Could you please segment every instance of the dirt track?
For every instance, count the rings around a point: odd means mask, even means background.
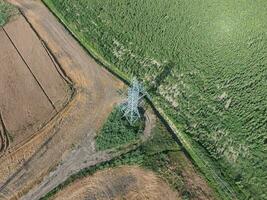
[[[0,199],[19,199],[33,187],[39,184],[44,177],[58,165],[66,160],[70,162],[69,168],[62,168],[62,176],[66,176],[71,173],[73,168],[71,159],[80,160],[76,165],[82,164],[90,158],[87,166],[93,165],[99,161],[98,157],[104,156],[100,153],[96,153],[94,147],[93,139],[96,131],[101,125],[112,109],[113,105],[119,100],[117,89],[121,88],[123,84],[98,65],[82,48],[47,9],[41,2],[30,0],[10,0],[10,2],[16,4],[21,10],[27,19],[43,41],[55,56],[63,71],[72,81],[76,90],[74,97],[67,107],[49,122],[37,135],[10,156],[5,163],[6,167],[15,160],[21,158],[22,166],[13,171],[5,182],[0,183]],[[33,188],[34,195],[26,199],[37,199],[55,186],[58,182],[44,188]],[[86,157],[73,157],[73,148],[83,152]],[[21,49],[22,53],[25,50]],[[25,160],[24,158],[30,157]],[[82,148],[77,147],[82,146]]]

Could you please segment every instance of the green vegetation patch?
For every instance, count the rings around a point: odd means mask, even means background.
[[[156,102],[173,121],[183,134],[190,137],[194,143],[193,147],[195,152],[203,152],[213,159],[215,165],[220,167],[221,173],[235,189],[241,199],[267,199],[267,151],[266,147],[267,139],[267,28],[267,0],[207,0],[203,1],[189,0],[142,0],[138,1],[130,0],[44,0],[76,36],[87,49],[99,58],[106,64],[111,62],[111,68],[124,77],[128,78],[134,75],[143,81],[146,86],[152,88],[151,95]]]
[[[138,121],[132,126],[129,123],[123,116],[123,115],[119,109],[120,108],[115,108],[109,116],[107,120],[102,128],[96,138],[96,146],[98,150],[103,150],[112,148],[116,148],[121,146],[132,142],[138,140],[141,135],[144,129],[144,121],[143,117],[142,119]]]
[[[10,4],[9,4],[2,0],[0,0],[0,27],[4,25],[5,25],[5,24],[11,16],[17,13],[17,9],[13,6]]]

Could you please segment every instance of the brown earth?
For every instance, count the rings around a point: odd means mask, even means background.
[[[22,165],[25,160],[30,156],[34,148],[38,148],[38,146],[33,147],[21,154],[17,153],[22,147],[34,137],[38,135],[39,131],[64,107],[69,100],[71,95],[71,91],[67,83],[60,74],[56,64],[52,61],[48,51],[44,47],[27,22],[22,16],[16,16],[5,26],[0,28],[0,64],[1,68],[0,79],[0,153],[0,185],[17,169]]]
[[[2,120],[2,124],[8,133],[8,140],[13,139],[10,143],[9,152],[13,151],[18,146],[22,145],[45,124],[64,106],[69,99],[70,95],[70,91],[68,86],[57,71],[55,64],[51,60],[47,52],[35,34],[22,16],[18,16],[3,28],[0,28],[0,63],[1,67],[0,82],[0,113]]]
[[[4,28],[5,30],[27,64],[30,68],[31,72],[36,78],[49,99],[56,111],[60,111],[62,107],[62,102],[68,100],[68,91],[69,89],[66,84],[65,77],[61,76],[61,73],[58,66],[52,58],[50,53],[45,47],[31,28],[23,16],[19,16],[14,20],[7,24]]]
[[[48,100],[45,95],[40,88],[30,71],[28,70],[26,65],[23,61],[10,41],[4,30],[0,28],[0,41],[1,45],[0,52],[1,72],[0,77],[1,84],[0,85],[0,102],[1,116],[3,120],[3,125],[5,125],[8,131],[8,132],[12,133],[16,141],[18,137],[18,143],[30,132],[34,132],[33,128],[34,124],[39,123],[39,124],[46,120],[51,118],[55,113],[53,107]]]
[[[171,190],[169,186],[152,172],[147,170],[142,169],[138,167],[131,166],[125,166],[112,169],[103,170],[98,172],[93,175],[78,181],[72,184],[61,191],[52,199],[57,200],[108,200],[106,199],[114,200],[124,200],[122,199],[133,200],[176,200],[181,199],[177,193]]]

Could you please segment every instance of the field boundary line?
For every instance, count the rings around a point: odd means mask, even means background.
[[[69,84],[70,87],[73,87],[73,83],[70,77],[68,77],[66,73],[59,63],[55,56],[50,51],[47,45],[43,39],[41,38],[39,34],[32,25],[22,11],[19,8],[19,12],[20,14],[25,20],[30,27],[33,32],[34,32],[41,44],[45,50],[51,61],[53,62],[54,66],[59,74],[66,83]]]
[[[26,66],[29,71],[40,88],[43,93],[44,94],[51,105],[58,115],[58,110],[56,108],[54,104],[46,92],[41,84],[38,80],[37,78],[24,58],[18,49],[15,44],[12,40],[10,36],[8,34],[4,27],[2,27],[2,29],[13,46]]]

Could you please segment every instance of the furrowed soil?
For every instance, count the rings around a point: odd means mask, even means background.
[[[6,128],[9,133],[11,138],[13,138],[12,146],[16,146],[16,144],[20,144],[36,132],[59,111],[62,109],[70,97],[70,90],[68,85],[58,72],[57,65],[52,61],[50,56],[36,35],[26,21],[23,16],[18,16],[0,30],[1,32],[1,47],[0,51],[1,55],[1,64],[2,68],[0,89],[1,98],[0,101],[2,118]]]
[[[124,166],[116,168],[103,170],[98,172],[93,175],[78,181],[61,191],[52,199],[57,200],[100,200],[104,200],[108,199],[119,200],[125,199],[130,200],[149,200],[147,199],[160,200],[177,200],[181,199],[177,193],[171,190],[167,184],[162,180],[156,176],[153,172],[146,170],[133,166]]]
[[[62,110],[70,99],[72,94],[69,84],[60,73],[60,70],[57,65],[53,60],[49,52],[44,45],[39,39],[23,16],[17,15],[12,17],[9,23],[0,28],[0,63],[1,67],[0,80],[0,130],[1,134],[0,141],[0,187],[3,188],[5,184],[12,179],[17,170],[23,167],[27,161],[36,151],[41,143],[45,142],[47,138],[39,132]]]
[[[10,41],[4,30],[0,29],[0,40],[1,44],[0,55],[2,69],[0,74],[1,78],[0,91],[1,97],[0,101],[1,109],[1,116],[4,124],[7,130],[15,140],[11,144],[11,146],[15,145],[21,142],[26,138],[31,136],[36,130],[37,132],[39,126],[49,119],[55,114],[55,110],[48,100],[29,70]]]
[[[4,28],[12,41],[23,58],[27,64],[30,68],[32,74],[33,74],[48,97],[56,111],[60,111],[64,103],[68,100],[69,90],[68,86],[66,82],[62,76],[62,72],[60,73],[59,67],[43,43],[42,43],[26,21],[24,17],[20,16],[16,19],[7,24]]]

